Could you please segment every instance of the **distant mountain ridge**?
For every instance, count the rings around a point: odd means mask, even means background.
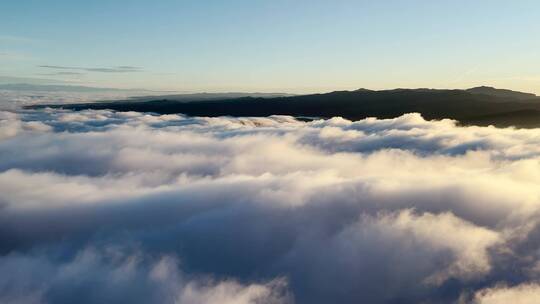
[[[540,98],[532,94],[482,87],[465,90],[411,89],[401,89],[374,91],[362,89],[354,91],[337,91],[321,94],[273,97],[245,97],[204,100],[175,99],[166,96],[100,103],[76,104],[53,106],[76,110],[91,109],[109,109],[119,111],[153,112],[163,114],[181,113],[193,116],[253,116],[286,115],[301,117],[327,117],[340,116],[354,121],[368,117],[391,118],[416,111],[428,119],[439,119],[448,118],[458,120],[463,124],[486,125],[492,124],[501,127],[513,126],[530,128],[540,126]]]
[[[0,90],[21,91],[30,91],[53,92],[79,92],[83,93],[100,92],[152,92],[152,91],[140,89],[129,89],[109,88],[93,87],[74,85],[66,85],[60,84],[56,85],[52,84],[39,84],[17,83],[9,83],[5,84],[0,84]]]
[[[21,92],[64,92],[87,93],[120,92],[132,93],[129,95],[139,95],[128,98],[131,100],[138,101],[143,101],[157,99],[167,99],[179,101],[192,101],[207,100],[230,99],[244,97],[261,97],[268,98],[290,96],[294,96],[293,94],[285,93],[262,93],[258,92],[248,93],[244,92],[202,93],[180,93],[173,91],[160,91],[141,89],[128,89],[112,88],[94,87],[74,85],[52,84],[39,84],[17,83],[8,83],[4,84],[0,84],[0,90],[16,91]]]
[[[129,99],[140,101],[147,101],[151,100],[160,99],[172,100],[182,102],[198,101],[211,100],[215,100],[232,99],[245,97],[266,98],[285,97],[294,96],[296,95],[285,93],[271,93],[249,92],[234,92],[212,93],[208,93],[205,92],[201,93],[186,93],[182,94],[162,95],[154,95],[133,97]]]
[[[538,97],[534,94],[504,89],[497,89],[492,87],[486,86],[481,86],[464,90],[474,94],[482,94],[496,97],[507,98],[513,98],[523,100],[534,99]]]

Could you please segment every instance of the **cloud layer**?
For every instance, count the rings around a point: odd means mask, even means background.
[[[338,118],[303,123],[285,115],[265,118],[209,118],[100,111],[41,111],[1,112],[0,121],[0,273],[10,273],[0,279],[0,303],[101,303],[105,302],[168,303],[503,303],[508,296],[525,302],[538,295],[540,236],[539,217],[540,195],[540,130],[497,129],[490,127],[457,127],[452,120],[426,121],[416,113],[388,120],[369,119],[353,122]]]
[[[16,111],[25,106],[44,104],[54,104],[77,103],[111,100],[118,100],[127,99],[131,97],[148,94],[148,91],[124,90],[110,90],[104,89],[90,88],[85,92],[78,90],[78,86],[57,86],[61,89],[71,89],[69,90],[59,91],[54,89],[54,85],[52,90],[47,90],[48,86],[32,85],[28,85],[22,84],[24,91],[3,89],[0,83],[0,111]],[[10,86],[18,86],[16,84]]]

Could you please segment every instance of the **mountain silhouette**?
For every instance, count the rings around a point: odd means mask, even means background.
[[[513,98],[523,100],[534,100],[539,97],[534,94],[515,91],[504,89],[497,89],[492,87],[486,86],[479,86],[481,87],[476,87],[468,89],[465,91],[475,94],[482,94],[496,97],[507,98]]]
[[[426,119],[440,119],[447,118],[454,119],[465,125],[493,125],[501,127],[515,126],[528,128],[540,126],[540,98],[532,94],[485,87],[478,87],[464,90],[414,89],[399,89],[375,91],[363,89],[352,91],[337,91],[321,94],[272,97],[249,96],[207,100],[193,100],[171,96],[144,98],[120,101],[82,104],[50,105],[50,106],[74,110],[93,109],[107,109],[122,111],[152,112],[162,114],[180,113],[195,116],[253,116],[290,115],[300,117],[315,117],[326,118],[339,116],[352,120],[359,120],[367,117],[390,118],[417,111]]]

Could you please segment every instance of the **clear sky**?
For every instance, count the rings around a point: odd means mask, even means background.
[[[320,92],[338,89],[416,87],[455,88],[488,85],[540,93],[540,4],[539,0],[523,1],[435,1],[344,1],[300,0],[146,1],[6,0],[0,2],[0,77],[22,81],[11,77],[46,79],[93,86],[179,90],[184,91],[255,91]]]

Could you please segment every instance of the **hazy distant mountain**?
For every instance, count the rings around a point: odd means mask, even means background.
[[[158,99],[162,99],[180,101],[198,101],[207,100],[230,99],[245,97],[261,97],[268,98],[288,96],[293,96],[292,94],[282,93],[256,93],[236,92],[214,93],[177,93],[169,95],[162,95],[168,91],[155,91],[139,89],[130,89],[108,88],[55,84],[40,84],[18,83],[8,83],[0,84],[0,90],[16,91],[21,92],[64,92],[87,93],[121,92],[125,92],[140,95],[135,97],[128,98],[134,101],[149,101]]]
[[[70,85],[61,85],[39,84],[17,83],[10,83],[6,84],[0,84],[0,90],[23,91],[30,91],[53,92],[78,92],[82,93],[101,92],[126,92],[130,91],[141,92],[151,92],[151,91],[139,89],[128,89],[106,88],[93,87]]]
[[[100,103],[63,105],[62,107],[76,110],[89,109],[110,109],[120,111],[154,112],[163,114],[178,113],[197,116],[265,116],[279,114],[285,115],[315,117],[326,117],[341,116],[348,119],[356,120],[368,117],[390,118],[413,112],[421,113],[427,119],[451,118],[466,124],[529,127],[540,127],[540,98],[533,96],[524,100],[522,93],[510,94],[508,90],[486,89],[481,90],[492,94],[478,93],[481,89],[467,90],[403,89],[375,91],[366,90],[346,91],[339,91],[321,94],[279,97],[249,97],[203,100],[195,100],[157,97],[153,100],[130,100]]]
[[[232,99],[246,97],[253,97],[270,98],[279,97],[294,96],[293,94],[283,93],[262,93],[254,92],[256,93],[242,92],[226,92],[224,93],[189,93],[169,95],[154,95],[134,97],[129,99],[140,101],[168,100],[181,101],[183,102],[188,101],[192,101],[215,100]]]
[[[481,87],[476,87],[468,89],[465,91],[476,94],[481,94],[498,97],[507,98],[512,98],[524,100],[538,98],[535,94],[515,91],[504,89],[497,89],[492,87],[486,86],[479,86]]]

